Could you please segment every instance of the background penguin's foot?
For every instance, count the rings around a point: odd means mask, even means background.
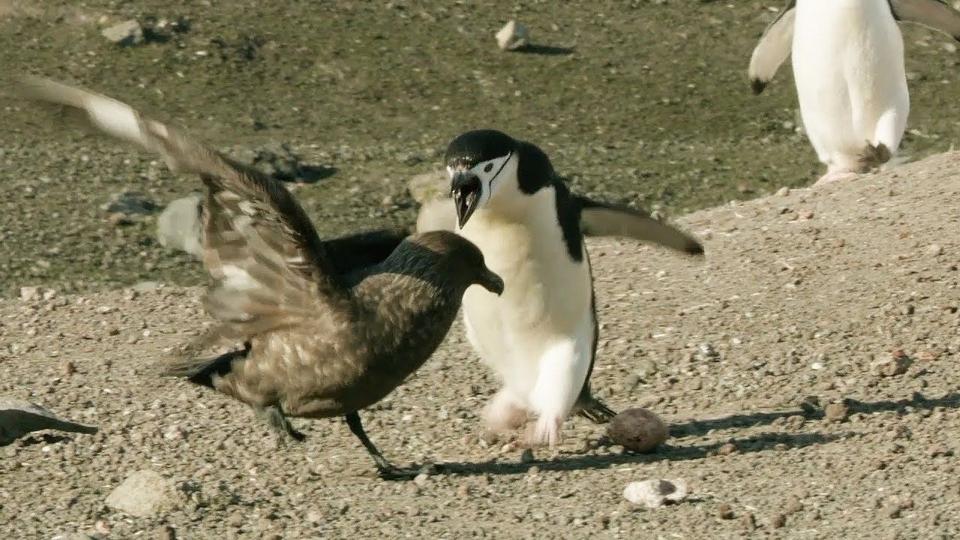
[[[828,172],[819,178],[813,185],[815,187],[836,182],[854,180],[860,176],[858,173],[840,170],[841,171],[834,171]]]
[[[860,167],[860,172],[868,172],[878,168],[892,158],[892,153],[886,145],[882,143],[875,145],[868,142],[864,149],[858,157],[858,163]]]
[[[609,422],[615,417],[617,413],[608,407],[601,401],[591,395],[581,400],[582,402],[578,404],[578,408],[577,414],[587,419],[596,424],[604,424]]]

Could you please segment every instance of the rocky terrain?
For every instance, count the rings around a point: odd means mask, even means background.
[[[602,428],[576,418],[565,425],[566,440],[557,451],[513,449],[508,440],[482,438],[478,414],[496,386],[472,354],[458,325],[431,361],[405,385],[364,415],[371,436],[397,463],[446,465],[411,482],[385,482],[373,477],[370,460],[340,420],[296,422],[309,435],[305,444],[280,446],[244,406],[181,382],[156,378],[155,372],[174,346],[193,337],[207,321],[199,304],[200,289],[150,283],[83,296],[27,289],[25,298],[0,301],[0,395],[34,401],[74,421],[101,427],[96,436],[39,432],[0,450],[0,523],[9,537],[32,538],[136,538],[518,537],[685,538],[952,538],[960,533],[957,435],[960,431],[958,273],[958,215],[950,202],[960,197],[960,154],[946,154],[846,184],[789,191],[686,215],[678,223],[704,238],[708,257],[702,263],[614,238],[591,241],[602,330],[594,387],[614,408],[647,407],[667,419],[672,438],[654,454],[631,454],[608,442]],[[651,510],[628,503],[621,494],[628,482],[658,478],[684,481],[689,493],[681,502]]]
[[[578,191],[608,200],[662,209],[671,215],[807,184],[823,172],[800,128],[790,66],[786,64],[763,96],[752,96],[745,72],[754,43],[782,1],[694,2],[651,0],[588,2],[376,2],[362,1],[261,3],[256,1],[118,0],[0,0],[0,243],[0,295],[15,296],[20,286],[39,285],[83,293],[149,279],[198,286],[204,279],[185,259],[160,248],[153,234],[156,213],[139,214],[134,220],[113,220],[105,207],[119,194],[134,193],[161,207],[197,188],[196,179],[173,177],[149,156],[61,125],[16,101],[6,90],[5,77],[25,71],[89,86],[179,125],[248,162],[285,144],[315,173],[299,193],[324,234],[412,222],[415,208],[404,186],[411,176],[438,168],[446,142],[467,129],[492,126],[541,145]],[[911,123],[900,153],[913,159],[948,150],[960,140],[960,57],[951,39],[918,26],[903,26],[912,101]],[[529,26],[533,46],[525,52],[501,52],[493,35],[511,17]],[[124,46],[102,34],[133,21],[142,41]]]
[[[0,0],[0,398],[31,401],[74,423],[100,427],[96,434],[39,431],[0,448],[0,537],[29,539],[426,537],[671,538],[951,538],[959,536],[960,304],[958,289],[960,154],[948,152],[960,137],[958,59],[955,44],[923,28],[905,27],[913,111],[902,154],[920,160],[855,182],[802,190],[821,170],[798,124],[789,65],[762,97],[751,97],[744,72],[751,47],[780,2],[485,2],[252,2]],[[371,461],[341,420],[294,421],[308,436],[306,443],[281,446],[247,408],[219,395],[156,376],[157,366],[210,322],[199,305],[206,277],[192,257],[162,248],[154,233],[160,209],[200,187],[196,179],[175,177],[150,157],[70,128],[14,99],[2,76],[25,71],[85,84],[187,127],[229,153],[289,180],[323,235],[413,221],[416,208],[406,186],[410,177],[437,169],[445,142],[465,129],[492,125],[542,145],[577,192],[663,210],[704,240],[708,256],[701,262],[615,238],[589,241],[602,325],[594,388],[613,408],[645,407],[666,419],[672,438],[653,454],[629,454],[584,419],[568,420],[561,448],[528,452],[482,434],[478,414],[497,386],[471,352],[459,324],[426,367],[363,417],[373,440],[396,463],[425,466],[414,482],[384,482],[373,476]],[[665,479],[685,488],[679,501],[652,510],[629,503],[622,492],[633,481]],[[528,25],[534,46],[526,52],[501,53],[492,36],[511,17]]]

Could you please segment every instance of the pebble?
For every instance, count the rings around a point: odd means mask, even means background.
[[[21,287],[19,292],[20,300],[26,302],[30,302],[36,300],[40,297],[40,287],[32,286],[25,287]]]
[[[143,43],[144,39],[143,29],[138,21],[130,19],[101,30],[101,35],[111,42],[121,46],[131,46]]]
[[[430,477],[427,473],[421,473],[415,476],[413,481],[417,486],[422,487],[429,483]]]
[[[528,448],[523,450],[520,456],[520,462],[526,464],[531,463],[535,461],[535,456],[532,450]]]
[[[731,506],[727,503],[723,503],[718,506],[717,510],[717,514],[720,519],[727,520],[733,519],[735,516],[734,512]]]
[[[785,514],[781,513],[778,513],[773,515],[770,521],[771,528],[778,529],[784,527],[787,519]]]
[[[738,448],[735,444],[731,442],[727,442],[719,447],[716,454],[724,456],[732,454],[738,452]]]
[[[927,247],[927,255],[934,257],[940,256],[943,252],[943,247],[938,244],[932,244]]]
[[[879,375],[886,377],[890,377],[900,375],[906,373],[911,363],[911,361],[904,351],[896,348],[891,354],[889,358],[880,361],[873,364],[874,371]]]
[[[824,409],[824,417],[827,422],[843,422],[848,417],[849,411],[849,407],[843,403],[829,403]]]
[[[755,517],[752,513],[748,512],[741,516],[740,521],[742,528],[748,531],[752,531],[756,529],[756,521]]]
[[[790,515],[801,512],[804,508],[803,503],[799,499],[795,497],[790,497],[784,506],[783,510],[785,514]]]

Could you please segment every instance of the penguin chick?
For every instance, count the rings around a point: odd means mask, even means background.
[[[960,14],[939,0],[790,0],[764,32],[752,54],[749,69],[751,85],[755,93],[760,94],[792,51],[794,75],[804,127],[820,161],[827,166],[827,173],[818,180],[819,184],[850,178],[877,168],[895,156],[905,130],[910,106],[904,63],[903,42],[897,21],[915,22],[946,33],[960,41]]]
[[[609,421],[616,413],[591,395],[589,381],[596,354],[598,328],[590,264],[583,240],[583,234],[629,236],[663,245],[685,253],[700,255],[704,251],[696,239],[637,210],[594,202],[570,193],[564,182],[557,176],[547,155],[538,147],[495,130],[478,130],[461,134],[449,144],[445,159],[451,182],[452,199],[433,200],[420,211],[432,217],[417,222],[443,226],[448,223],[482,250],[488,265],[505,280],[505,293],[498,298],[472,286],[464,296],[464,318],[468,339],[483,361],[495,371],[503,386],[487,407],[484,416],[489,429],[510,430],[521,427],[530,415],[538,417],[526,441],[529,445],[558,444],[563,420],[574,410],[597,423]]]
[[[305,212],[286,188],[261,172],[238,163],[111,98],[45,79],[27,78],[21,88],[28,98],[63,106],[103,132],[159,154],[173,171],[199,175],[207,189],[202,214],[203,263],[215,282],[204,297],[205,307],[221,324],[187,350],[198,350],[217,341],[244,342],[245,348],[211,360],[184,357],[164,367],[167,375],[182,376],[255,407],[276,428],[299,440],[304,437],[289,424],[288,417],[321,418],[341,415],[372,457],[383,478],[405,478],[417,472],[393,467],[365,434],[358,411],[381,400],[424,363],[442,341],[457,314],[465,288],[475,283],[496,295],[503,292],[503,281],[486,267],[481,251],[467,240],[444,230],[408,236],[379,263],[363,265],[381,258],[383,247],[394,242],[389,235],[325,242],[320,239]],[[332,256],[360,248],[370,249],[372,256],[334,262]]]

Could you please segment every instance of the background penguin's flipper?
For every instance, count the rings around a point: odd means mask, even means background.
[[[661,222],[643,211],[624,206],[601,203],[577,196],[576,199],[580,206],[580,218],[582,233],[587,236],[622,236],[653,243],[692,255],[703,255],[703,247],[696,238],[666,223]]]
[[[889,0],[894,17],[901,21],[917,23],[948,34],[960,42],[960,12],[953,9],[943,2],[938,0]]]
[[[754,94],[761,93],[780,67],[790,54],[792,47],[795,12],[795,0],[790,0],[780,12],[777,17],[764,31],[752,54],[748,72]]]

